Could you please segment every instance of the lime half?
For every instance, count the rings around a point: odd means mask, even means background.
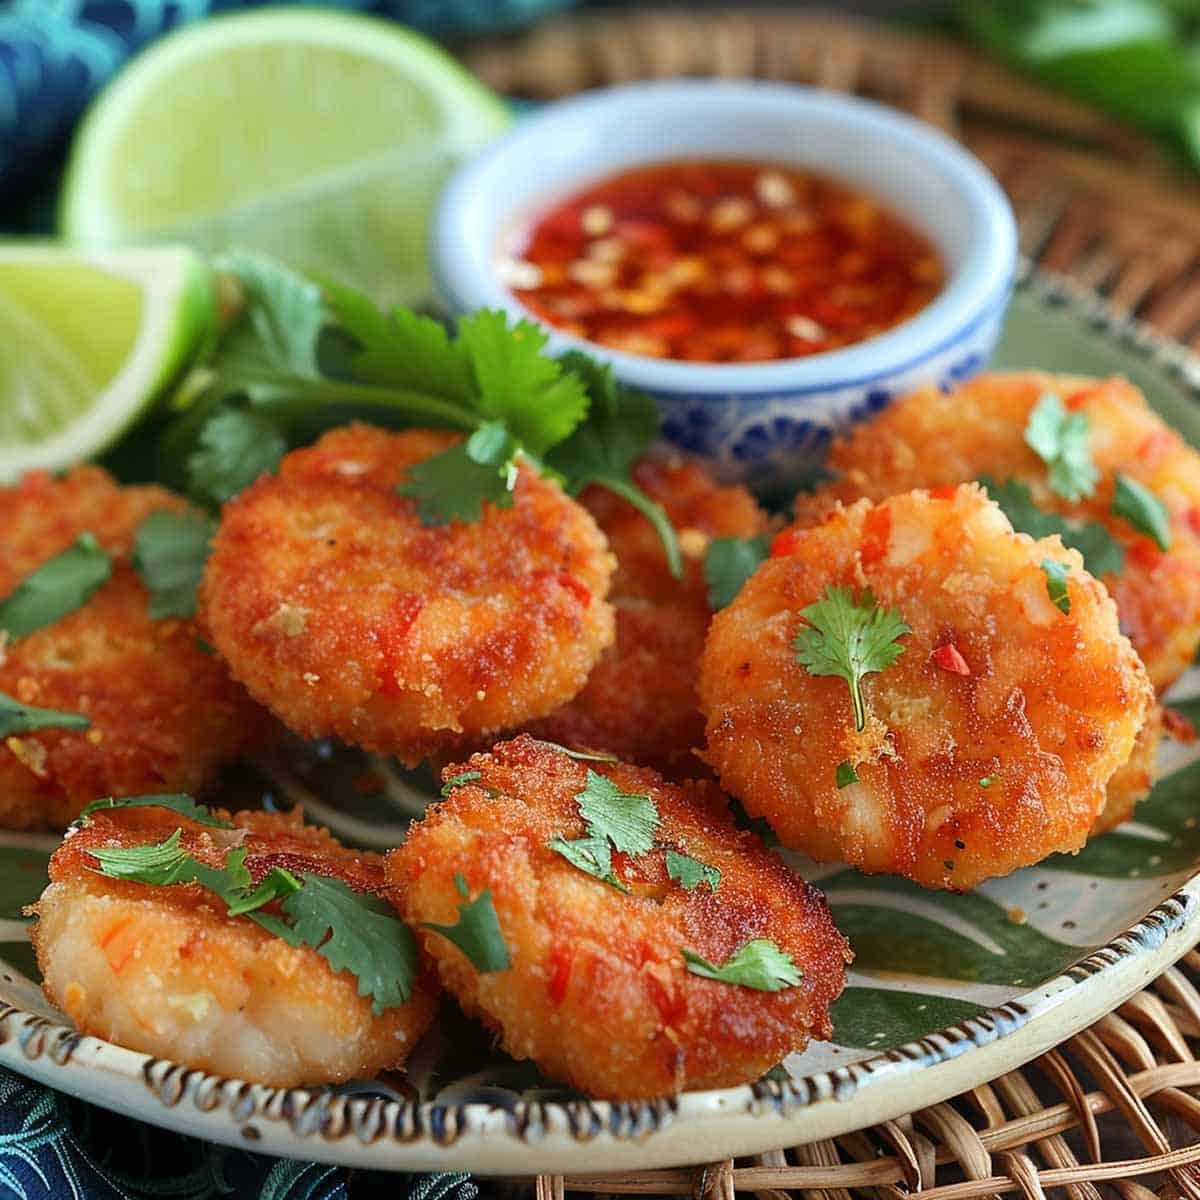
[[[212,19],[172,34],[135,59],[99,97],[76,136],[61,201],[60,224],[66,239],[94,247],[170,240],[210,253],[238,246],[263,250],[298,268],[357,286],[382,303],[416,300],[427,293],[426,234],[429,214],[445,175],[457,162],[503,129],[510,119],[506,106],[435,44],[388,21],[349,13],[310,9],[270,9]]]
[[[26,469],[59,469],[95,455],[114,443],[177,375],[215,319],[215,296],[210,272],[195,252],[177,247],[119,252],[74,253],[44,245],[0,246],[0,483],[10,481]]]

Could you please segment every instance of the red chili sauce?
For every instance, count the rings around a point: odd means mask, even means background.
[[[545,323],[616,350],[654,357],[701,362],[756,362],[811,355],[855,343],[890,329],[926,306],[944,285],[943,265],[930,242],[869,198],[828,179],[780,165],[727,161],[669,161],[618,173],[553,206],[524,230],[500,265],[503,279],[522,303]]]

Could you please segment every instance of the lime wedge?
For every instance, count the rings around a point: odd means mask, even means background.
[[[386,21],[357,14],[311,9],[275,9],[221,17],[182,29],[141,54],[101,95],[76,134],[61,202],[60,223],[65,238],[91,247],[163,241],[187,244],[209,254],[236,246],[262,250],[303,271],[331,277],[367,292],[380,303],[411,302],[427,295],[426,233],[430,209],[449,169],[508,125],[506,106],[431,41]]]
[[[177,247],[117,252],[76,253],[41,244],[0,246],[0,483],[10,481],[27,469],[61,469],[100,452],[117,440],[177,375],[215,319],[215,296],[210,272],[194,252]]]

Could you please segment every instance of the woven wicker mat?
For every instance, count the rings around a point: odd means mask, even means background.
[[[1024,254],[1103,292],[1114,305],[1200,350],[1200,185],[1172,169],[1145,138],[1087,108],[1034,86],[950,41],[910,35],[837,15],[748,9],[707,13],[675,9],[564,18],[517,39],[469,46],[464,55],[473,69],[499,91],[541,100],[627,80],[678,75],[758,76],[851,91],[906,109],[967,142],[1003,182],[1017,210]],[[535,1181],[538,1200],[556,1200],[567,1192],[619,1195],[697,1195],[720,1200],[750,1193],[764,1200],[839,1200],[919,1194],[929,1200],[971,1200],[1005,1194],[1041,1198],[1051,1189],[1074,1200],[1200,1196],[1200,956],[1196,951],[1104,1020],[1024,1068],[928,1109],[845,1137],[696,1169],[646,1171],[617,1177],[540,1177]]]

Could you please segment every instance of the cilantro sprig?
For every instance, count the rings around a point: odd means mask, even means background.
[[[1024,433],[1025,442],[1047,464],[1050,488],[1069,501],[1076,502],[1092,494],[1101,475],[1092,458],[1089,442],[1089,424],[1086,412],[1067,412],[1060,397],[1051,392],[1041,397],[1029,416]]]
[[[150,592],[149,612],[153,620],[174,616],[189,618],[196,613],[196,592],[203,572],[215,526],[212,520],[196,512],[179,512],[157,511],[147,516],[137,530],[132,559],[134,568]]]
[[[1111,510],[1113,514],[1126,520],[1139,532],[1153,539],[1161,551],[1166,552],[1170,547],[1170,521],[1168,512],[1162,501],[1149,489],[1132,477],[1121,473],[1116,474]]]
[[[151,886],[198,883],[223,902],[230,916],[244,915],[293,946],[307,945],[324,957],[335,971],[348,971],[357,978],[359,995],[371,997],[375,1015],[408,1002],[417,970],[417,949],[411,932],[384,901],[370,894],[357,892],[341,881],[306,872],[298,875],[276,866],[255,886],[246,864],[247,850],[242,846],[230,851],[219,868],[195,859],[181,846],[182,830],[177,828],[162,842],[134,847],[92,847],[87,851],[99,864],[99,874]],[[197,820],[185,797],[142,797],[129,802],[172,808]],[[278,902],[279,914],[261,910]],[[122,802],[101,802],[101,807],[118,807]]]
[[[477,519],[484,504],[511,505],[518,461],[525,457],[559,478],[572,495],[590,483],[610,489],[638,508],[657,529],[674,574],[682,570],[676,534],[664,511],[631,481],[630,466],[657,436],[658,417],[652,400],[619,387],[610,372],[577,352],[557,359],[545,353],[546,335],[530,321],[509,325],[503,313],[485,310],[463,318],[452,336],[434,319],[399,307],[385,313],[364,297],[330,282],[321,287],[259,254],[224,255],[216,265],[240,286],[245,307],[180,390],[176,416],[163,433],[162,455],[199,502],[215,507],[276,466],[285,450],[352,416],[395,427],[430,426],[461,431],[467,440],[411,471],[401,490],[416,499],[419,517],[428,524]]]
[[[722,877],[720,869],[688,855],[669,849],[666,855],[666,865],[668,877],[677,882],[686,890],[693,891],[702,885],[706,885],[713,894],[718,890]]]
[[[216,828],[233,829],[233,824],[215,816],[207,806],[198,803],[189,794],[174,793],[170,794],[152,794],[118,799],[110,797],[96,800],[85,806],[80,813],[80,820],[86,822],[94,813],[136,807],[150,807],[167,809],[200,824]]]
[[[766,535],[752,538],[727,537],[713,539],[707,549],[704,564],[704,572],[709,604],[713,611],[718,611],[732,603],[747,581],[769,554],[770,540]]]
[[[851,588],[843,586],[829,586],[822,597],[801,611],[802,624],[794,637],[793,648],[797,660],[812,676],[832,676],[844,679],[850,691],[855,729],[861,732],[866,727],[866,708],[861,684],[866,675],[883,671],[894,664],[906,649],[899,639],[912,631],[898,612],[880,606],[869,587],[856,598]]]
[[[747,942],[720,965],[714,964],[695,952],[685,948],[682,952],[688,971],[701,977],[762,991],[773,992],[799,985],[804,975],[790,956],[772,940],[758,938]]]
[[[1067,585],[1070,569],[1069,565],[1050,559],[1043,559],[1040,566],[1046,577],[1047,593],[1052,603],[1064,614],[1069,614],[1071,610],[1071,603]]]
[[[469,888],[464,876],[457,872],[454,877],[455,889],[463,900],[458,909],[458,920],[452,925],[422,922],[422,927],[439,934],[457,946],[467,957],[479,972],[484,973],[506,970],[511,964],[511,958],[501,930],[489,889],[483,889],[474,900],[468,900]]]
[[[90,726],[90,719],[84,715],[39,708],[26,705],[0,692],[0,738],[50,728],[59,728],[73,730],[87,730]]]
[[[15,588],[0,601],[0,631],[17,639],[55,623],[80,607],[111,577],[112,560],[92,533],[83,533],[66,549],[46,561],[18,582]]]

